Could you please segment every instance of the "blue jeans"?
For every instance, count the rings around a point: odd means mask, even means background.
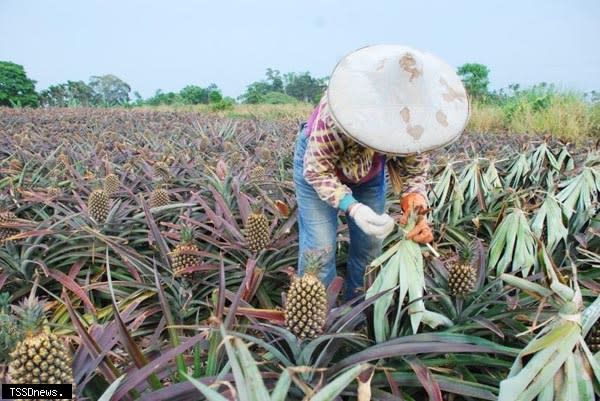
[[[309,251],[316,252],[321,255],[322,267],[319,277],[325,286],[329,285],[336,276],[336,245],[338,222],[338,210],[320,199],[314,188],[306,181],[303,175],[303,159],[308,140],[304,124],[297,137],[294,156],[294,182],[298,207],[299,239],[299,250],[298,275],[303,276],[305,265],[305,253]],[[345,280],[344,300],[348,301],[359,295],[364,286],[364,272],[367,265],[380,255],[383,241],[366,234],[356,225],[352,219],[348,218],[350,241]],[[383,213],[385,204],[385,176],[382,168],[382,172],[366,183],[354,185],[348,185],[355,199],[360,202],[370,207],[377,213]]]

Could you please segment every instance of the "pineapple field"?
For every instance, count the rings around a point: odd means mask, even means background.
[[[337,248],[338,278],[326,289],[310,272],[319,269],[319,255],[312,255],[305,276],[297,278],[298,234],[292,173],[293,147],[300,119],[232,118],[212,113],[148,109],[4,109],[0,109],[0,382],[5,383],[70,383],[77,400],[270,400],[445,401],[476,400],[600,400],[600,394],[600,266],[600,149],[592,138],[571,143],[556,136],[466,133],[456,142],[431,154],[428,219],[434,229],[434,242],[426,247],[404,238],[414,219],[385,239],[383,253],[366,268],[365,298],[346,305],[340,302],[345,263],[349,248],[345,216],[341,214]],[[399,202],[389,190],[387,208],[392,216],[400,217]]]

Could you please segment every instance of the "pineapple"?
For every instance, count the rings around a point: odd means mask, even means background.
[[[303,277],[295,276],[287,293],[285,312],[285,324],[288,329],[298,337],[302,339],[307,338],[314,338],[322,333],[326,320],[327,299],[325,287],[317,276],[321,268],[321,260],[318,255],[311,253],[306,253],[306,265]]]
[[[448,288],[451,295],[458,296],[465,296],[470,294],[474,290],[477,279],[477,273],[475,269],[472,265],[473,253],[473,246],[470,244],[461,247],[458,252],[459,260],[450,266],[448,274]]]
[[[8,225],[16,223],[17,217],[14,213],[10,212],[0,212],[0,245],[8,238],[19,233],[17,229],[13,227],[3,226]]]
[[[244,228],[244,233],[248,248],[251,252],[256,253],[263,249],[268,244],[270,240],[269,223],[267,218],[262,212],[254,211],[248,218]]]
[[[591,352],[595,354],[600,350],[600,320],[597,320],[592,327],[588,333],[585,340]]]
[[[108,196],[112,196],[113,195],[118,191],[120,187],[120,183],[119,179],[116,174],[110,173],[112,174],[109,174],[104,178],[103,185],[104,190]]]
[[[31,383],[38,384],[73,384],[72,359],[68,351],[56,335],[52,334],[46,324],[46,318],[43,304],[36,297],[30,297],[13,309],[20,320],[23,331],[23,340],[18,342],[14,350],[10,353],[9,374],[12,383],[19,384]]]
[[[183,271],[192,266],[200,264],[201,260],[200,256],[192,253],[200,251],[194,243],[192,228],[186,227],[181,230],[181,241],[175,248],[171,254],[173,274],[175,276],[190,274]]]
[[[170,177],[170,172],[169,167],[165,162],[161,161],[154,163],[153,170],[153,178],[158,181],[168,181]]]
[[[265,175],[265,169],[264,167],[260,165],[256,165],[250,172],[250,178],[254,181],[258,181],[264,179]]]
[[[149,199],[150,207],[152,208],[169,205],[170,201],[169,194],[165,189],[161,188],[155,188],[150,195],[150,201]]]
[[[88,199],[88,208],[89,214],[96,222],[100,223],[105,222],[108,216],[109,208],[109,197],[104,190],[100,189],[95,189],[90,195]]]

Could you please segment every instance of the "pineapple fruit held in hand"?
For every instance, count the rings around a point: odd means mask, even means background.
[[[179,243],[171,254],[173,274],[175,276],[184,275],[182,276],[190,275],[184,270],[201,263],[201,257],[194,253],[199,251],[198,247],[194,244],[193,230],[189,227],[184,227],[181,231],[181,242]]]
[[[41,384],[73,384],[72,359],[67,350],[57,336],[51,333],[46,323],[46,317],[43,309],[43,305],[36,297],[30,297],[13,309],[20,320],[23,331],[23,340],[18,343],[10,355],[9,374],[11,382],[15,384],[24,384],[28,383]]]
[[[451,265],[448,272],[448,289],[450,293],[455,296],[467,296],[474,290],[477,279],[477,272],[472,265],[473,251],[473,247],[470,245],[463,245],[458,252],[459,260]]]
[[[306,266],[302,277],[295,276],[287,293],[285,312],[285,324],[287,328],[298,337],[302,339],[307,338],[314,338],[322,333],[326,321],[327,305],[327,299],[325,287],[317,276],[321,269],[321,259],[319,255],[309,252],[305,254],[306,262]]]

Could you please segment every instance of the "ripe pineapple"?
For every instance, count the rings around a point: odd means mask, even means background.
[[[302,277],[295,276],[287,293],[285,309],[285,326],[298,337],[302,339],[307,338],[314,338],[322,333],[326,320],[327,299],[325,287],[317,276],[321,268],[321,261],[319,256],[311,253],[306,253],[306,266]]]
[[[597,320],[594,324],[591,329],[588,333],[585,340],[591,352],[595,354],[600,350],[600,320]]]
[[[153,169],[153,178],[158,181],[168,181],[170,177],[170,172],[169,167],[166,163],[162,161],[159,161],[154,164]]]
[[[170,201],[169,194],[165,189],[161,188],[155,188],[150,195],[150,201],[149,199],[150,207],[152,208],[169,205]]]
[[[269,223],[267,218],[262,212],[255,211],[249,216],[244,229],[244,233],[248,248],[251,252],[256,253],[263,249],[268,244],[270,240]]]
[[[89,214],[96,222],[100,223],[105,222],[108,215],[109,209],[109,197],[104,190],[100,189],[96,189],[89,196],[87,205],[88,205]]]
[[[14,213],[10,212],[0,212],[0,245],[8,238],[19,233],[17,229],[13,227],[6,227],[2,225],[7,225],[15,223],[17,219],[17,217]]]
[[[111,173],[106,176],[103,181],[103,186],[104,190],[108,196],[110,196],[114,195],[118,191],[120,187],[120,183],[119,179],[116,174]]]
[[[52,334],[46,324],[46,319],[42,303],[36,298],[30,297],[13,309],[20,320],[23,330],[23,340],[19,342],[10,354],[9,373],[12,383],[19,384],[31,383],[38,384],[73,384],[72,359],[67,350],[56,335]]]
[[[200,256],[192,253],[200,251],[194,243],[193,233],[192,228],[186,227],[181,230],[181,241],[175,248],[171,255],[173,274],[175,276],[186,275],[189,273],[183,273],[184,270],[192,266],[200,264],[201,260]]]
[[[250,172],[250,178],[254,181],[256,181],[264,179],[265,175],[265,169],[264,167],[260,165],[256,165]]]
[[[475,269],[472,265],[473,251],[472,245],[465,245],[459,249],[458,253],[459,259],[456,263],[452,264],[449,269],[448,280],[448,288],[451,295],[458,296],[465,296],[471,293],[475,287],[477,279],[477,273]]]

